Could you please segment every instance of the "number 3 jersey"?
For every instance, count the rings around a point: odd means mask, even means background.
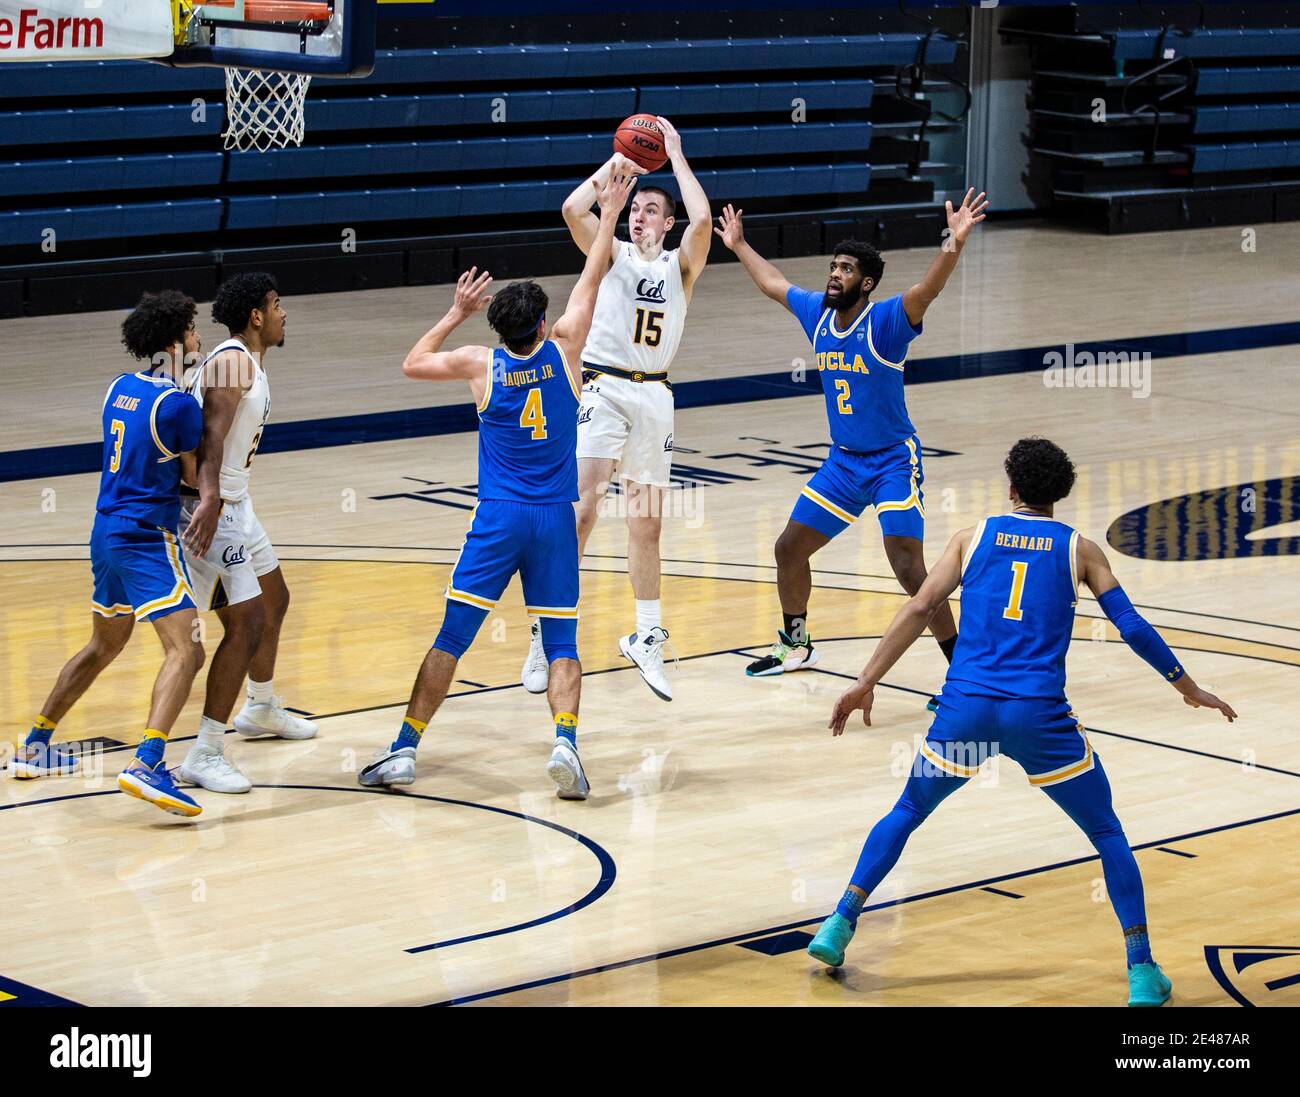
[[[634,243],[616,240],[611,267],[601,281],[588,338],[582,352],[582,362],[645,374],[666,373],[675,355],[681,339],[687,306],[677,249],[663,251],[654,260],[644,261]]]
[[[236,376],[221,376],[221,382],[247,379],[249,383],[239,403],[225,438],[220,473],[220,496],[227,502],[238,502],[248,498],[251,464],[269,416],[271,403],[267,376],[257,360],[239,338],[230,338],[219,344],[188,379],[187,388],[202,406],[208,364],[220,355],[224,358],[214,367],[219,371],[232,371]]]
[[[530,356],[522,357],[501,346],[490,351],[485,392],[477,408],[480,422],[478,449],[478,498],[482,500],[512,500],[530,503],[571,503],[579,499],[576,448],[579,395],[559,346],[547,338]]]
[[[107,389],[102,411],[104,445],[102,475],[96,508],[99,513],[173,531],[178,524],[180,471],[178,455],[198,447],[202,431],[202,413],[195,401],[169,379],[142,373],[126,373],[116,378]]]
[[[1078,532],[1065,524],[1044,516],[1013,513],[985,518],[975,529],[963,561],[960,623],[956,649],[946,678],[971,692],[1002,697],[1027,698],[1065,698],[1065,660],[1071,637],[1077,601],[1078,566],[1077,562]]]

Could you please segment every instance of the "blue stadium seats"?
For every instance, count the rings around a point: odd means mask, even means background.
[[[222,211],[221,200],[213,198],[116,205],[91,205],[74,208],[58,208],[0,212],[0,246],[41,245],[43,233],[51,228],[56,234],[56,240],[97,240],[165,236],[214,231],[219,227]]]
[[[0,162],[0,195],[8,196],[63,193],[106,194],[121,191],[217,184],[221,181],[222,155],[218,152],[193,152],[189,153],[147,155],[138,157],[100,156],[75,159]]]

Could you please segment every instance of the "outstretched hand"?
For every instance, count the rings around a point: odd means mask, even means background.
[[[1205,707],[1214,709],[1222,713],[1231,724],[1238,716],[1232,707],[1213,694],[1194,685],[1189,691],[1183,694],[1184,703],[1193,708]]]
[[[663,135],[664,145],[664,150],[671,159],[681,154],[682,149],[680,136],[674,126],[665,117],[657,116],[656,121]]]
[[[636,176],[630,172],[614,167],[605,183],[596,183],[596,197],[602,213],[611,213],[616,216],[620,213],[626,204],[628,197],[636,183]]]
[[[856,681],[845,690],[836,701],[828,726],[832,730],[834,737],[843,734],[848,717],[853,711],[861,709],[863,714],[863,722],[865,726],[871,726],[870,714],[874,698],[874,689]]]
[[[973,186],[968,191],[960,206],[955,210],[950,200],[945,203],[947,222],[953,238],[959,243],[963,243],[969,235],[975,224],[985,219],[988,204],[983,191],[976,197]]]
[[[733,251],[744,242],[744,234],[742,222],[743,209],[739,210],[733,209],[732,205],[728,204],[724,208],[722,213],[718,218],[719,226],[714,228],[714,232],[722,239],[726,247]]]
[[[489,272],[485,271],[480,275],[475,266],[460,276],[457,283],[453,305],[453,311],[468,316],[480,310],[491,301],[491,297],[484,294],[493,281]]]

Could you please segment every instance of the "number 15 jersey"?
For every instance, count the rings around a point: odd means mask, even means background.
[[[677,249],[665,251],[647,263],[634,244],[627,241],[615,241],[612,265],[601,282],[586,344],[582,352],[582,362],[645,374],[666,373],[680,344],[687,306]]]

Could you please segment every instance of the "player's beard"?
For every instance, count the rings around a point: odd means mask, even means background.
[[[829,308],[839,311],[845,311],[854,307],[862,297],[862,283],[860,282],[851,289],[843,289],[837,295],[828,291],[824,294],[822,308]]]

